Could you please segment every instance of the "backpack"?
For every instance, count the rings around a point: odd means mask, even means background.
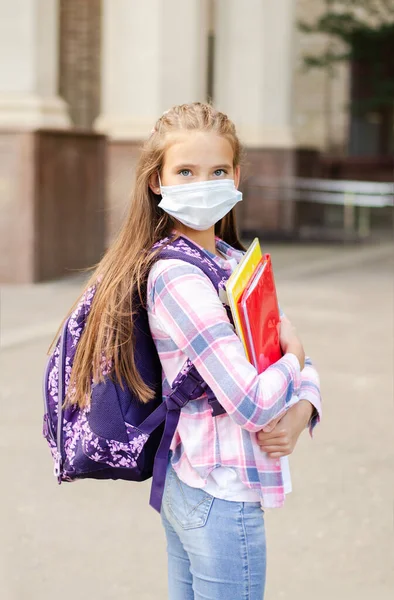
[[[75,405],[63,407],[77,346],[85,327],[97,286],[95,285],[85,291],[77,307],[66,321],[45,369],[43,385],[44,407],[43,434],[49,444],[54,462],[54,474],[59,484],[85,478],[143,481],[153,476],[151,491],[150,505],[160,513],[170,445],[178,423],[181,408],[190,401],[207,394],[213,417],[225,412],[191,362],[187,361],[172,385],[170,393],[163,399],[162,394],[162,367],[149,327],[147,311],[143,306],[139,307],[134,320],[135,358],[136,366],[146,384],[154,390],[155,396],[149,403],[143,404],[130,389],[116,381],[103,371],[105,378],[103,382],[92,383],[90,403],[85,409]],[[167,238],[154,245],[153,250],[162,247],[157,259],[177,258],[200,268],[211,281],[218,293],[227,279],[227,275],[208,255],[186,238],[179,237],[174,240]]]

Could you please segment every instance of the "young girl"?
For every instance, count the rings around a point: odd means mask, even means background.
[[[92,306],[86,333],[81,339],[74,367],[77,382],[89,374],[90,365],[109,351],[108,332],[112,332],[111,343],[121,351],[115,367],[117,375],[123,375],[145,401],[152,397],[135,370],[132,345],[132,291],[138,290],[146,302],[151,331],[163,368],[163,395],[167,391],[189,358],[227,413],[213,417],[206,395],[183,407],[169,457],[161,514],[167,538],[169,599],[174,600],[204,599],[221,600],[261,600],[264,594],[266,555],[263,507],[280,507],[291,484],[285,456],[292,451],[299,435],[309,422],[311,430],[320,417],[320,397],[318,377],[309,360],[305,360],[302,344],[289,321],[282,317],[280,335],[283,357],[260,375],[248,361],[223,304],[211,282],[199,268],[178,259],[155,259],[150,250],[157,241],[181,235],[196,244],[229,275],[242,256],[243,248],[238,239],[233,208],[243,197],[238,189],[240,174],[240,145],[232,121],[209,105],[195,103],[175,107],[162,115],[144,146],[137,169],[135,187],[128,217],[118,237],[98,267],[100,285]]]

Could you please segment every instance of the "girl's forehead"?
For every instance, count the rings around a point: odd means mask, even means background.
[[[168,136],[168,141],[165,152],[164,161],[165,166],[169,167],[174,163],[178,164],[180,163],[203,164],[210,163],[215,164],[228,163],[232,164],[233,160],[233,149],[229,140],[215,132],[195,131],[179,131]]]

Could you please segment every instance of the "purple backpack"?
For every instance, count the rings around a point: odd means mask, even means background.
[[[207,394],[213,417],[225,412],[193,365],[188,361],[174,382],[170,393],[163,400],[162,393],[162,367],[150,331],[146,309],[140,307],[134,322],[135,332],[135,357],[136,365],[143,379],[155,392],[155,398],[147,404],[141,403],[131,390],[108,377],[102,382],[92,385],[90,406],[82,409],[75,405],[63,407],[78,342],[83,332],[96,290],[95,285],[85,291],[77,307],[64,324],[62,332],[50,357],[45,372],[43,385],[44,399],[44,417],[43,434],[49,444],[54,462],[54,474],[59,482],[86,478],[143,481],[153,476],[150,505],[160,512],[170,445],[178,423],[181,408],[189,401]],[[154,247],[164,246],[157,258],[163,259],[178,258],[200,268],[211,281],[218,292],[228,276],[208,255],[186,238],[180,237],[169,243],[168,239],[163,240]]]

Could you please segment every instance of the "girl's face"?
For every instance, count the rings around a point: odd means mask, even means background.
[[[233,179],[238,188],[240,173],[238,165],[234,170],[233,163],[233,152],[230,141],[214,132],[194,131],[180,131],[170,136],[167,148],[165,152],[164,162],[161,174],[161,184],[165,186],[212,180]],[[154,193],[160,193],[158,181],[154,180],[151,186]]]

